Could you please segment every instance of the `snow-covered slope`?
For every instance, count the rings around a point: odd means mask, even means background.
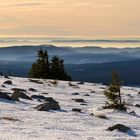
[[[68,81],[59,81],[56,85],[50,80],[40,80],[43,84],[32,82],[26,78],[18,78],[12,77],[8,79],[0,77],[0,88],[1,92],[13,93],[12,88],[20,88],[26,90],[28,96],[35,95],[42,95],[46,97],[53,97],[57,102],[58,100],[61,110],[53,111],[38,111],[33,108],[38,105],[43,103],[43,101],[35,99],[31,100],[21,99],[20,97],[20,102],[17,102],[8,100],[0,99],[0,140],[123,140],[127,139],[136,140],[140,140],[140,108],[134,106],[136,104],[140,104],[140,94],[137,94],[140,90],[139,88],[123,87],[122,89],[123,99],[129,101],[133,106],[129,106],[127,113],[111,110],[105,109],[107,110],[101,108],[105,103],[106,99],[104,96],[103,92],[106,87],[102,85],[90,83],[78,84],[78,82],[72,82],[72,87]],[[113,125],[119,123],[123,124],[129,127],[133,130],[131,133],[124,133],[117,131],[108,131],[107,128]],[[71,99],[78,99],[76,98],[84,99],[85,103],[76,102]],[[71,111],[74,108],[78,108],[83,110],[80,113]],[[3,84],[7,80],[12,80],[12,85]],[[107,119],[103,119],[96,116],[102,115],[106,115]],[[7,120],[2,117],[12,118],[18,120]],[[30,91],[29,88],[37,89],[35,91]],[[136,114],[130,114],[131,111],[135,111]],[[76,92],[78,94],[72,94]]]

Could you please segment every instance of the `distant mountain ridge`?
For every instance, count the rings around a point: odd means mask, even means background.
[[[41,45],[35,46],[27,45],[25,46],[17,46],[2,48],[0,48],[0,60],[4,60],[9,61],[7,60],[18,61],[31,61],[31,62],[35,61],[35,60],[37,56],[37,51],[41,48],[48,51],[48,52],[50,56],[54,55],[58,55],[63,58],[65,59],[65,63],[70,64],[75,64],[94,63],[115,62],[119,61],[123,61],[139,59],[140,57],[140,48],[121,48],[123,49],[117,48],[103,48],[95,46],[88,47],[90,46],[82,47],[74,47],[76,48],[68,47],[57,47],[53,45]]]

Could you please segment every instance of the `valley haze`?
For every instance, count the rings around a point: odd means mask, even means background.
[[[65,46],[43,45],[22,45],[24,46],[20,46],[2,47],[0,49],[0,72],[4,73],[5,74],[11,74],[12,76],[27,77],[32,64],[37,58],[37,51],[41,48],[48,51],[49,56],[50,60],[53,55],[57,55],[62,58],[64,59],[65,67],[69,74],[72,76],[73,80],[83,81],[88,82],[94,82],[108,84],[110,81],[111,72],[116,71],[120,74],[123,82],[124,80],[124,85],[128,85],[139,86],[140,84],[139,77],[140,73],[139,68],[140,70],[140,48],[138,47],[127,47],[121,48],[111,47],[105,48],[96,46],[74,47]],[[129,43],[130,42],[139,42],[139,40],[120,40],[119,43],[125,42]],[[97,40],[100,42],[111,42],[108,40]],[[115,40],[110,41],[114,43],[115,43]]]

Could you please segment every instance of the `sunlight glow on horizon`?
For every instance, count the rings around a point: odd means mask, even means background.
[[[72,1],[66,0],[26,0],[22,1],[14,0],[6,0],[4,1],[0,0],[1,3],[0,8],[0,38],[3,37],[36,37],[56,36],[59,37],[63,36],[64,37],[71,37],[94,38],[131,38],[140,37],[140,14],[139,16],[140,10],[140,0],[109,0],[70,0]]]

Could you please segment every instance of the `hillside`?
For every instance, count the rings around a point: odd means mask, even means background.
[[[124,84],[124,85],[128,85],[139,86],[140,84],[140,61],[138,58],[137,60],[129,61],[116,62],[112,62],[97,64],[77,64],[79,65],[71,64],[66,64],[65,66],[66,70],[73,80],[80,81],[100,83],[103,82],[101,83],[107,84],[110,80],[110,78],[112,71],[116,71],[119,72],[120,77]],[[0,72],[2,72],[5,74],[9,74],[9,71],[12,76],[28,77],[27,76],[32,64],[32,62],[24,61],[19,62],[17,61],[0,61]]]
[[[32,100],[20,98],[19,101],[15,101],[3,99],[0,98],[0,139],[3,140],[56,140],[94,140],[92,139],[101,140],[114,140],[127,139],[140,140],[140,109],[134,106],[140,103],[139,92],[140,88],[123,87],[122,90],[123,99],[124,99],[132,104],[127,107],[129,108],[127,113],[110,110],[101,109],[104,105],[106,100],[103,94],[103,92],[106,87],[100,84],[88,83],[84,83],[74,82],[70,83],[67,81],[58,81],[57,84],[51,80],[37,80],[33,79],[23,78],[10,77],[10,79],[2,77],[0,77],[0,81],[1,91],[0,95],[5,94],[11,98],[12,92],[18,88]],[[61,109],[57,110],[43,111],[37,111],[36,106],[42,104],[49,99],[51,99],[47,97],[51,97],[59,103]],[[116,130],[112,131],[107,130],[108,127],[120,123],[126,126],[131,128],[132,130],[125,133],[117,131]],[[75,112],[71,110],[75,108],[81,109],[81,112]],[[75,98],[76,99],[83,99],[83,102],[76,102]],[[104,119],[98,117],[102,115],[107,117]],[[10,81],[13,83],[6,84],[5,81]],[[133,113],[129,113],[133,111]]]

